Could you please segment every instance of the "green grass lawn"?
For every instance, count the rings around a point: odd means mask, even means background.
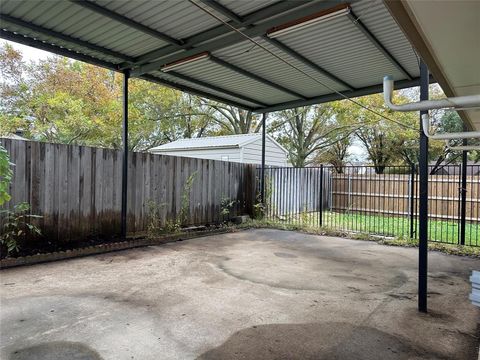
[[[376,215],[371,215],[356,213],[340,213],[325,211],[323,213],[323,227],[337,230],[348,231],[352,231],[364,233],[403,238],[410,238],[410,221],[408,217]],[[429,220],[429,241],[438,241],[453,244],[458,244],[459,223],[453,221]],[[275,220],[294,224],[310,226],[319,226],[319,212],[311,212],[287,216]],[[480,223],[475,224],[466,222],[466,245],[480,246]],[[418,221],[414,227],[415,233],[418,234]]]

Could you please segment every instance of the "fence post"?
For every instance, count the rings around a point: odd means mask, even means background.
[[[322,226],[323,226],[323,164],[321,164],[320,167],[320,191],[319,198],[320,204],[319,211],[319,225]]]
[[[410,239],[413,239],[415,235],[415,227],[414,225],[415,217],[414,213],[415,209],[415,165],[413,164],[411,165],[410,184],[409,204],[410,210],[409,208],[410,214]]]
[[[462,152],[461,182],[460,195],[461,199],[460,220],[460,245],[465,245],[466,225],[466,205],[467,183],[467,151]],[[463,141],[463,145],[467,145],[467,141],[465,138]]]
[[[347,210],[348,212],[351,206],[351,185],[352,187],[351,180],[351,176],[349,173],[348,178],[348,197]]]

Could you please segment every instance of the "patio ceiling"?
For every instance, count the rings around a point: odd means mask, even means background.
[[[253,111],[265,112],[341,99],[340,92],[350,97],[359,96],[382,91],[383,75],[393,75],[398,88],[416,86],[419,79],[418,59],[411,45],[382,2],[367,0],[353,1],[349,4],[336,1],[275,1],[195,0],[198,6],[189,1],[161,1],[153,0],[131,1],[51,1],[3,0],[0,6],[0,37],[118,71],[129,71],[131,75]],[[255,45],[222,21],[238,29],[274,53],[277,57]],[[205,7],[220,19],[215,18],[198,7]]]

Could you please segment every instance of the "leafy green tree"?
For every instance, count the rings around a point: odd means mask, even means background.
[[[0,84],[1,97],[0,110],[0,133],[8,133],[20,129],[24,130],[26,137],[44,141],[118,148],[122,146],[121,130],[122,126],[122,110],[121,103],[122,79],[119,74],[102,68],[57,56],[52,56],[43,60],[25,63],[20,53],[6,44],[0,47],[0,66],[2,73]],[[212,126],[211,110],[196,97],[185,95],[178,91],[138,79],[131,79],[129,97],[129,148],[133,150],[144,150],[183,137],[201,136],[209,131]]]
[[[216,134],[223,135],[244,134],[257,132],[261,130],[261,115],[252,113],[251,111],[240,109],[233,106],[211,101],[206,102],[207,107],[206,116],[210,118],[217,127]]]
[[[336,103],[328,103],[314,106],[297,108],[281,111],[274,119],[270,126],[275,133],[277,139],[289,152],[289,159],[293,166],[300,167],[306,166],[315,162],[315,156],[339,141],[350,136],[352,132],[352,124],[339,124],[335,121]]]

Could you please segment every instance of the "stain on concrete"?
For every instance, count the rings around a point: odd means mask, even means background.
[[[33,346],[15,350],[9,355],[9,360],[72,360],[103,360],[98,353],[84,344],[78,342],[56,341],[52,342],[41,343]]]
[[[474,349],[467,350],[463,353],[443,354],[427,349],[404,338],[387,333],[371,327],[363,326],[356,326],[347,323],[333,322],[323,323],[289,324],[272,324],[255,326],[236,332],[221,345],[202,354],[198,359],[202,360],[225,359],[302,359],[357,360],[381,360],[434,359],[467,359],[469,355],[474,354]]]
[[[290,253],[279,252],[275,252],[274,255],[281,258],[298,258],[298,256]]]

